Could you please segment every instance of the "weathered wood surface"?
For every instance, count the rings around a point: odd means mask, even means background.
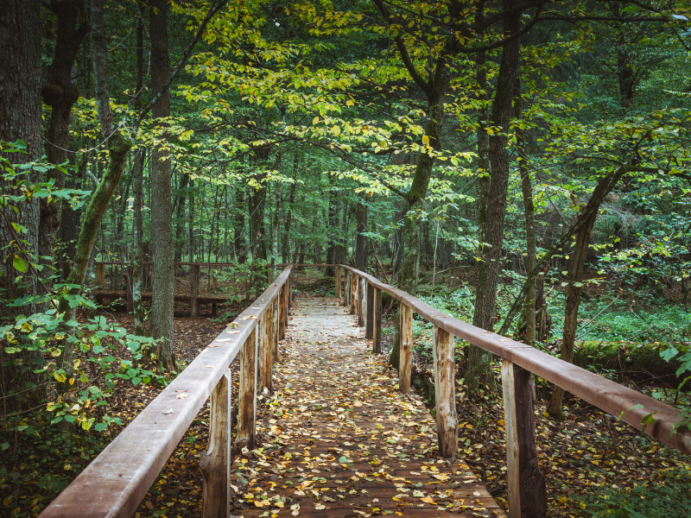
[[[231,461],[230,454],[231,404],[231,372],[229,368],[217,385],[212,393],[210,403],[211,407],[209,429],[209,443],[205,452],[200,455],[199,463],[203,478],[203,503],[202,518],[229,518],[229,486]]]
[[[412,355],[413,345],[412,322],[412,311],[408,306],[401,304],[399,313],[400,313],[401,338],[399,358],[399,389],[401,393],[408,394],[411,388],[412,368]]]
[[[512,518],[544,518],[547,512],[547,497],[545,479],[538,466],[538,456],[536,446],[533,392],[531,380],[532,374],[504,359],[501,370],[507,440],[508,495]]]
[[[434,420],[417,394],[405,396],[397,392],[395,373],[389,370],[385,358],[370,353],[370,345],[354,317],[334,299],[313,299],[297,298],[283,347],[287,353],[277,366],[274,383],[275,394],[258,422],[259,433],[266,438],[261,455],[248,455],[248,463],[236,458],[230,482],[239,490],[233,499],[231,514],[248,518],[276,515],[287,518],[297,509],[299,517],[354,517],[374,515],[413,517],[477,516],[490,517],[506,516],[463,461],[444,462],[436,455],[436,436]],[[255,481],[251,487],[243,482]]]
[[[453,338],[447,331],[434,327],[433,353],[435,380],[435,404],[439,450],[442,457],[456,457],[458,446],[457,420],[455,402],[455,369],[454,342]]]
[[[364,278],[375,286],[411,308],[416,313],[434,325],[458,337],[501,357],[558,386],[613,416],[621,416],[621,420],[684,453],[691,454],[691,431],[686,429],[673,430],[674,425],[680,421],[680,411],[670,405],[665,404],[650,397],[524,344],[489,331],[484,330],[449,316],[407,293],[382,282],[372,276],[346,265],[340,266]],[[642,421],[650,414],[654,414],[655,422],[643,425]]]
[[[373,351],[376,355],[382,352],[381,346],[382,330],[382,305],[381,290],[374,288],[374,306],[373,329]]]

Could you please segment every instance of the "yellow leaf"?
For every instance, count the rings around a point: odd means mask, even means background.
[[[423,144],[427,146],[429,145],[429,137],[425,135],[422,138]]]
[[[435,505],[436,503],[433,499],[429,497],[425,497],[420,499],[421,501],[432,505]]]

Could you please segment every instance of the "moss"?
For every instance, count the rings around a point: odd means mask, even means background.
[[[675,374],[680,364],[676,361],[667,362],[660,356],[660,352],[675,344],[671,343],[647,343],[641,344],[619,341],[588,341],[576,343],[574,358],[574,364],[584,368],[589,368],[599,372],[608,371],[618,375],[623,379],[628,379],[638,382],[666,383],[672,386],[677,386],[684,380]]]

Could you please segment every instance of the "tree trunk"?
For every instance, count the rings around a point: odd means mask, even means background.
[[[196,245],[195,232],[195,197],[194,180],[190,178],[189,185],[190,192],[188,222],[188,230],[189,234],[188,239],[188,262],[194,262],[194,253]]]
[[[258,259],[266,260],[267,256],[266,249],[266,244],[262,234],[262,229],[264,221],[264,216],[266,197],[266,184],[264,181],[266,178],[266,172],[252,175],[253,179],[257,182],[258,187],[249,187],[248,204],[250,227],[250,247],[253,263]]]
[[[182,255],[184,250],[185,240],[184,236],[185,222],[185,207],[188,194],[188,187],[190,178],[189,174],[182,173],[182,177],[178,191],[178,198],[176,210],[176,227],[175,250],[175,262],[181,262]]]
[[[235,195],[235,207],[234,230],[234,247],[236,256],[238,263],[243,264],[247,258],[247,252],[245,230],[246,212],[244,193],[244,188],[236,188]]]
[[[359,201],[356,208],[357,213],[356,258],[356,267],[362,271],[365,271],[366,267],[366,249],[367,243],[366,238],[363,234],[367,229],[367,206],[361,201]]]
[[[495,321],[496,291],[502,268],[501,264],[509,173],[508,133],[511,120],[515,78],[519,68],[520,38],[515,38],[504,45],[502,53],[494,101],[492,107],[492,125],[497,128],[489,140],[490,182],[487,199],[487,219],[483,239],[489,246],[483,249],[483,257],[479,264],[473,325],[488,330],[493,330]],[[474,345],[470,345],[465,379],[468,387],[468,395],[473,398],[489,373],[491,354]],[[508,37],[517,33],[520,28],[521,11],[517,11],[504,17],[504,34]],[[507,0],[502,3],[505,11],[515,6]]]
[[[0,141],[13,142],[22,139],[26,144],[26,153],[13,153],[2,156],[14,165],[18,165],[38,159],[41,155],[41,100],[39,94],[42,80],[40,2],[36,0],[3,0],[0,5]],[[26,241],[21,246],[31,257],[16,254],[18,258],[37,262],[40,209],[39,200],[32,197],[31,201],[16,204],[17,212],[5,206],[0,224],[0,244],[3,248],[2,273],[0,280],[3,299],[7,301],[36,294],[37,281],[29,271],[24,273],[14,268],[15,247],[5,248],[17,238]],[[27,373],[16,363],[16,355],[10,362],[3,349],[0,358],[0,380],[2,392],[0,397],[6,398],[5,410],[11,411],[20,409],[23,401],[33,401],[26,398],[19,399],[9,396],[14,393],[20,393],[34,384],[35,376]],[[35,312],[35,306],[9,307],[3,303],[0,316],[11,321],[19,314],[30,314]],[[15,182],[0,181],[3,193],[18,195]],[[22,177],[32,183],[40,181],[40,174],[32,170]],[[27,231],[17,236],[13,231],[11,224],[21,225]]]
[[[524,206],[526,237],[526,250],[525,265],[528,287],[524,304],[524,317],[525,333],[524,342],[534,347],[536,332],[536,280],[532,273],[535,267],[536,251],[535,212],[530,174],[528,169],[525,136],[522,128],[516,127],[516,142],[521,183]],[[516,120],[520,120],[522,108],[522,99],[520,79],[517,75],[515,85],[515,100],[514,113]]]
[[[151,217],[153,257],[153,277],[151,319],[151,336],[160,341],[157,347],[157,357],[159,368],[170,371],[175,370],[175,359],[173,350],[174,330],[174,247],[172,229],[171,164],[170,152],[161,145],[155,145],[153,152],[152,191],[153,195]],[[168,6],[166,0],[150,0],[150,17],[152,90],[160,95],[153,107],[152,114],[154,119],[163,119],[170,116],[170,95],[168,90],[161,92],[170,79],[170,67],[168,49],[167,18]],[[167,133],[162,133],[157,138],[167,140]],[[159,130],[164,123],[158,123]]]
[[[338,224],[337,217],[337,206],[338,192],[334,188],[335,181],[332,177],[331,173],[329,171],[329,183],[331,187],[329,193],[329,202],[327,224],[327,238],[328,240],[326,262],[328,264],[336,264],[336,249],[337,245],[336,238],[336,229]],[[326,275],[330,277],[335,277],[335,271],[333,267],[326,267]]]
[[[597,217],[597,210],[588,216],[584,224],[577,233],[575,247],[571,259],[568,272],[568,283],[565,310],[565,317],[561,350],[561,359],[570,363],[573,359],[575,339],[577,326],[577,319],[583,275],[585,268],[585,261],[589,244],[590,235]],[[553,418],[562,418],[561,406],[564,390],[555,386],[547,411]]]
[[[132,302],[135,328],[134,335],[144,335],[144,321],[145,315],[141,295],[144,275],[143,266],[144,255],[143,244],[143,226],[142,213],[143,201],[142,197],[143,185],[143,176],[145,157],[145,150],[139,146],[135,151],[134,156],[133,181],[133,241],[132,260],[133,264],[132,283]],[[136,79],[135,92],[141,92],[143,87],[143,20],[140,20],[137,29],[136,70]],[[141,93],[136,98],[134,104],[135,111],[139,114],[141,110]]]
[[[46,151],[48,162],[55,164],[63,164],[67,159],[69,144],[69,125],[72,106],[78,100],[80,93],[77,84],[73,81],[75,61],[82,41],[89,29],[85,6],[83,0],[52,0],[47,7],[57,16],[57,38],[55,44],[53,59],[49,70],[47,84],[42,88],[41,93],[44,103],[52,107],[46,137]],[[39,229],[39,254],[44,267],[41,274],[48,290],[52,284],[50,278],[53,274],[53,259],[58,231],[61,220],[62,200],[42,198]],[[48,171],[46,180],[50,179],[54,180],[54,189],[62,189],[65,184],[65,174],[57,169],[52,169]]]

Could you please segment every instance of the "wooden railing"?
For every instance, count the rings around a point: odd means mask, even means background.
[[[291,303],[292,267],[288,266],[263,294],[222,333],[168,386],[138,415],[39,516],[46,518],[131,517],[200,410],[211,395],[211,412],[208,450],[199,458],[203,477],[203,518],[229,517],[228,494],[231,459],[231,380],[230,365],[240,352],[240,386],[238,398],[238,425],[235,449],[254,448],[256,435],[255,418],[256,398],[266,386],[271,391],[271,370],[278,353],[278,342],[284,335]]]
[[[512,518],[529,518],[546,515],[546,485],[538,467],[535,433],[533,392],[531,384],[531,373],[537,375],[627,423],[685,454],[691,454],[691,432],[687,429],[674,430],[673,426],[681,420],[680,410],[519,342],[476,327],[444,314],[407,293],[383,283],[370,275],[348,266],[342,266],[346,271],[346,292],[343,302],[366,328],[366,336],[373,339],[373,351],[380,351],[381,329],[381,292],[386,292],[400,302],[401,345],[400,349],[399,390],[409,394],[412,371],[412,312],[416,313],[434,325],[433,353],[434,357],[435,399],[439,452],[446,457],[455,457],[457,450],[457,422],[455,406],[455,371],[453,335],[503,358],[501,370],[507,442],[507,466],[509,506]],[[336,271],[336,297],[340,296],[340,271]]]
[[[42,513],[41,517],[131,517],[205,401],[211,394],[211,413],[208,449],[200,459],[204,481],[202,517],[207,518],[228,518],[228,488],[230,468],[230,363],[241,352],[236,449],[255,447],[255,407],[257,394],[265,387],[271,390],[271,366],[277,355],[277,342],[284,335],[292,294],[292,266],[288,266],[263,295],[201,353]],[[691,431],[672,429],[681,417],[677,409],[519,342],[473,326],[444,314],[418,299],[352,267],[332,264],[335,268],[336,295],[365,328],[366,337],[372,340],[373,352],[381,352],[382,291],[400,301],[401,334],[399,390],[406,394],[410,392],[412,369],[412,317],[413,311],[434,325],[434,374],[438,448],[442,456],[455,457],[458,450],[455,386],[454,335],[495,354],[503,359],[501,370],[506,427],[509,505],[512,518],[530,518],[546,515],[546,488],[537,460],[531,373],[539,376],[684,453],[691,454]],[[648,415],[653,415],[654,421],[641,424]],[[342,271],[346,272],[344,290]]]

